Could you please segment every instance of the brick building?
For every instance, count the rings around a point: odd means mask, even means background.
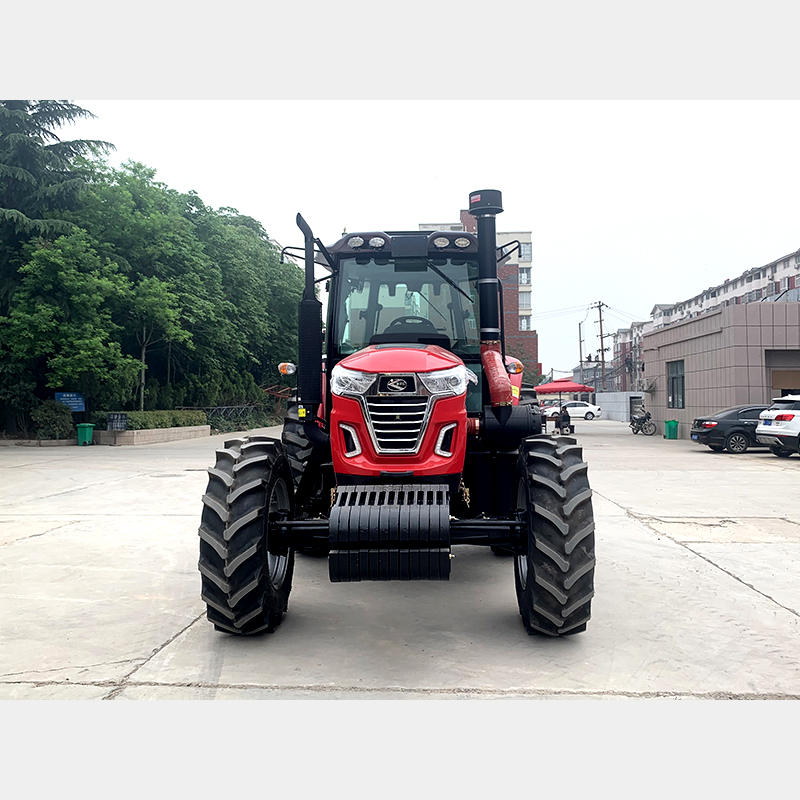
[[[538,334],[532,327],[532,243],[530,231],[506,232],[497,231],[497,246],[507,245],[515,241],[519,242],[519,247],[508,259],[498,266],[498,274],[503,290],[502,301],[507,354],[517,357],[525,364],[526,370],[524,378],[526,383],[531,382],[535,376],[541,374],[541,365],[538,360]],[[459,222],[437,224],[431,223],[419,223],[419,230],[427,231],[434,230],[477,232],[477,219],[465,210],[461,210]]]

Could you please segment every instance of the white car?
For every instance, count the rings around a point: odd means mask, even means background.
[[[601,416],[601,408],[595,405],[582,401],[569,401],[563,404],[571,418],[576,417],[588,420]]]
[[[561,405],[566,408],[570,418],[581,418],[588,420],[601,416],[601,408],[583,401],[567,401]],[[560,406],[553,406],[543,409],[548,419],[554,419],[560,416]]]
[[[777,456],[784,457],[800,452],[800,395],[789,395],[779,398],[774,398],[771,406],[759,414],[759,423],[756,429],[756,438],[759,443],[767,445],[772,453]]]

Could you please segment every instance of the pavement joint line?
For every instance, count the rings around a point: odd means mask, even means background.
[[[145,478],[154,477],[152,471],[140,472],[128,473],[105,480],[94,482],[86,483],[80,486],[74,487],[50,494],[42,495],[36,497],[36,501],[42,501],[60,497],[77,492],[81,492],[87,490],[91,490],[112,484]],[[0,508],[15,505],[18,501],[15,500],[7,503],[0,503]]]
[[[183,628],[178,631],[162,644],[153,650],[149,656],[144,659],[127,674],[123,676],[121,680],[114,683],[115,687],[109,694],[102,698],[104,700],[114,700],[125,689],[133,675],[165,648],[200,620],[206,616],[206,610],[200,614]]]
[[[357,694],[410,694],[466,696],[474,695],[497,698],[522,696],[531,698],[546,697],[661,699],[736,700],[800,700],[800,694],[787,692],[738,692],[721,690],[708,692],[656,691],[584,691],[577,689],[532,689],[516,688],[504,689],[428,687],[404,687],[392,686],[380,687],[301,685],[234,683],[134,681],[121,686],[115,680],[90,681],[65,681],[44,680],[40,681],[7,681],[0,685],[45,687],[52,686],[117,687],[102,700],[113,699],[124,689],[145,687],[154,688],[222,689],[273,692],[306,692],[312,694],[327,694],[341,692]]]
[[[37,680],[3,681],[2,679],[17,675],[42,674],[52,672],[59,672],[70,669],[77,670],[124,664],[134,663],[138,661],[144,661],[144,659],[124,659],[112,661],[89,664],[83,664],[66,667],[60,667],[43,670],[27,670],[16,672],[0,674],[0,685],[7,683],[32,683],[37,684],[41,682]],[[82,682],[66,680],[61,681],[48,681],[51,683],[60,683],[77,684]]]
[[[658,517],[639,515],[627,510],[628,515],[639,522],[646,528],[659,536],[663,536],[684,549],[693,555],[701,559],[739,583],[783,609],[794,615],[796,617],[800,617],[800,612],[794,609],[784,605],[772,597],[713,561],[708,557],[700,553],[688,546],[689,543],[677,540],[668,534],[654,528],[651,523],[652,520],[658,520]]]
[[[44,531],[19,538],[8,542],[0,543],[0,548],[27,541],[33,538],[37,538],[69,527],[78,524],[79,520],[73,520],[56,526],[45,531]]]
[[[795,616],[800,617],[799,611],[784,605],[771,596],[758,589],[753,585],[735,575],[723,567],[717,564],[709,558],[689,547],[687,543],[677,542],[687,550],[705,561],[756,593],[769,600],[779,607],[789,612]]]
[[[119,513],[110,512],[83,512],[79,515],[70,513],[61,514],[55,513],[50,514],[32,513],[22,513],[6,514],[0,513],[0,521],[7,517],[16,518],[34,518],[39,519],[43,517],[50,516],[56,517],[60,516],[76,518],[69,523],[79,522],[88,517],[108,517],[119,518]],[[144,513],[135,515],[129,514],[125,516],[137,519],[151,517],[161,518],[162,517],[180,517],[195,518],[198,514],[184,513]]]

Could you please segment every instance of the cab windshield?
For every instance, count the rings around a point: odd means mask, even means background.
[[[333,338],[340,356],[346,356],[371,344],[400,343],[437,344],[462,357],[479,356],[480,350],[478,296],[478,261],[461,258],[384,258],[364,256],[344,259],[340,263],[339,295],[336,301]]]

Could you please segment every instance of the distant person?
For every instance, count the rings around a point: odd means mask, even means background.
[[[558,422],[558,427],[561,434],[564,435],[571,433],[571,419],[565,403],[561,408]]]

